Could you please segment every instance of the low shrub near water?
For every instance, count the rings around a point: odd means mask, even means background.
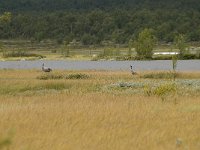
[[[144,86],[144,94],[148,96],[157,96],[161,98],[163,100],[168,96],[172,94],[175,94],[177,90],[177,85],[174,83],[163,83],[159,85],[154,87],[148,85]]]
[[[199,57],[195,54],[184,54],[183,57],[184,60],[195,59],[199,59]]]
[[[77,73],[67,75],[59,74],[46,73],[46,74],[41,75],[37,77],[37,79],[42,80],[51,80],[66,79],[88,79],[89,77],[89,76],[85,74]]]
[[[66,79],[88,79],[90,77],[88,75],[79,73],[75,73],[77,74],[70,74],[66,76]]]
[[[172,56],[170,55],[157,55],[159,56],[155,56],[151,59],[156,60],[171,60],[172,58]]]
[[[167,95],[167,94],[176,92],[177,88],[176,84],[172,83],[167,83],[169,84],[162,84],[154,89],[153,92],[154,95],[161,96],[161,97]]]
[[[23,51],[13,51],[11,52],[3,52],[3,56],[4,58],[13,57],[36,57],[42,58],[46,57],[38,54],[30,53]]]
[[[42,80],[49,80],[60,79],[64,79],[64,75],[59,74],[55,74],[47,73],[49,74],[44,74],[37,77],[37,79]]]

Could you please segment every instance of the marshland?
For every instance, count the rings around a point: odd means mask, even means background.
[[[200,29],[200,9],[199,0],[115,0],[4,0],[0,0],[0,150],[173,150],[177,149],[190,150],[200,150],[200,145]]]
[[[200,76],[198,55],[199,50],[197,46],[194,52],[191,48],[187,53],[187,56],[197,56],[196,60],[179,60],[178,55],[161,55],[146,59],[142,58],[138,60],[137,53],[134,48],[99,47],[98,49],[83,48],[66,48],[60,49],[63,45],[58,45],[52,50],[50,45],[46,43],[32,43],[31,48],[28,41],[6,41],[2,41],[4,46],[1,51],[0,74],[0,149],[31,150],[39,149],[46,150],[87,149],[85,150],[102,149],[160,149],[198,149],[200,144],[199,129],[200,101]],[[152,51],[155,53],[170,52],[170,46],[163,47],[160,45]],[[50,72],[45,72],[45,68],[50,67]],[[174,48],[173,52],[179,52],[179,50]],[[132,70],[130,70],[130,65],[134,65]],[[155,57],[162,59],[155,61]],[[132,71],[137,73],[132,75]],[[170,60],[163,60],[165,58]]]
[[[174,73],[166,71],[162,72],[158,71],[139,72],[134,76],[128,71],[99,71],[95,70],[85,71],[75,71],[55,70],[49,73],[45,73],[40,70],[24,70],[4,69],[0,71],[0,133],[1,137],[0,148],[3,148],[19,150],[24,149],[42,149],[46,150],[51,149],[57,150],[74,149],[146,149],[178,149],[198,149],[199,145],[199,126],[200,122],[199,118],[200,112],[200,72],[176,72],[174,81]]]

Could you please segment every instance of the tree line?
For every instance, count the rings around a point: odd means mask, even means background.
[[[199,11],[200,7],[197,3],[197,0],[179,0],[178,2],[170,0],[169,1],[159,0],[123,0],[100,0],[55,0],[14,0],[9,0],[5,1],[0,1],[0,11],[3,15],[3,11],[11,12],[12,16],[10,22],[0,22],[0,39],[25,39],[39,41],[46,39],[51,39],[56,40],[60,43],[68,43],[74,40],[78,41],[85,45],[91,45],[100,44],[106,41],[118,44],[128,44],[130,39],[135,40],[138,36],[140,32],[146,28],[151,28],[159,42],[172,42],[177,34],[184,34],[187,38],[188,41],[200,41],[200,13]]]

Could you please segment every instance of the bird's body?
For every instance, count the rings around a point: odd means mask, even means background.
[[[44,62],[42,66],[42,71],[47,72],[51,72],[52,70],[52,69],[44,66]]]
[[[135,75],[137,73],[133,70],[133,66],[131,64],[130,67],[132,75]]]

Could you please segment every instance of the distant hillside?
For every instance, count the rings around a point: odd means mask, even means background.
[[[30,11],[53,11],[58,10],[56,11],[65,10],[81,10],[102,9],[107,10],[116,8],[135,9],[145,9],[143,8],[152,9],[170,9],[187,10],[200,9],[199,0],[147,0],[0,0],[0,11]]]
[[[122,0],[0,0],[0,12],[2,13],[7,11],[12,12],[13,16],[12,21],[6,24],[0,22],[0,39],[6,39],[19,38],[36,40],[40,41],[44,39],[55,39],[59,42],[65,41],[69,42],[73,40],[79,41],[86,45],[95,44],[99,44],[105,41],[111,41],[115,43],[128,43],[129,40],[136,38],[139,32],[145,28],[152,28],[159,41],[171,42],[177,34],[185,34],[189,41],[200,41],[200,7],[199,0]]]

